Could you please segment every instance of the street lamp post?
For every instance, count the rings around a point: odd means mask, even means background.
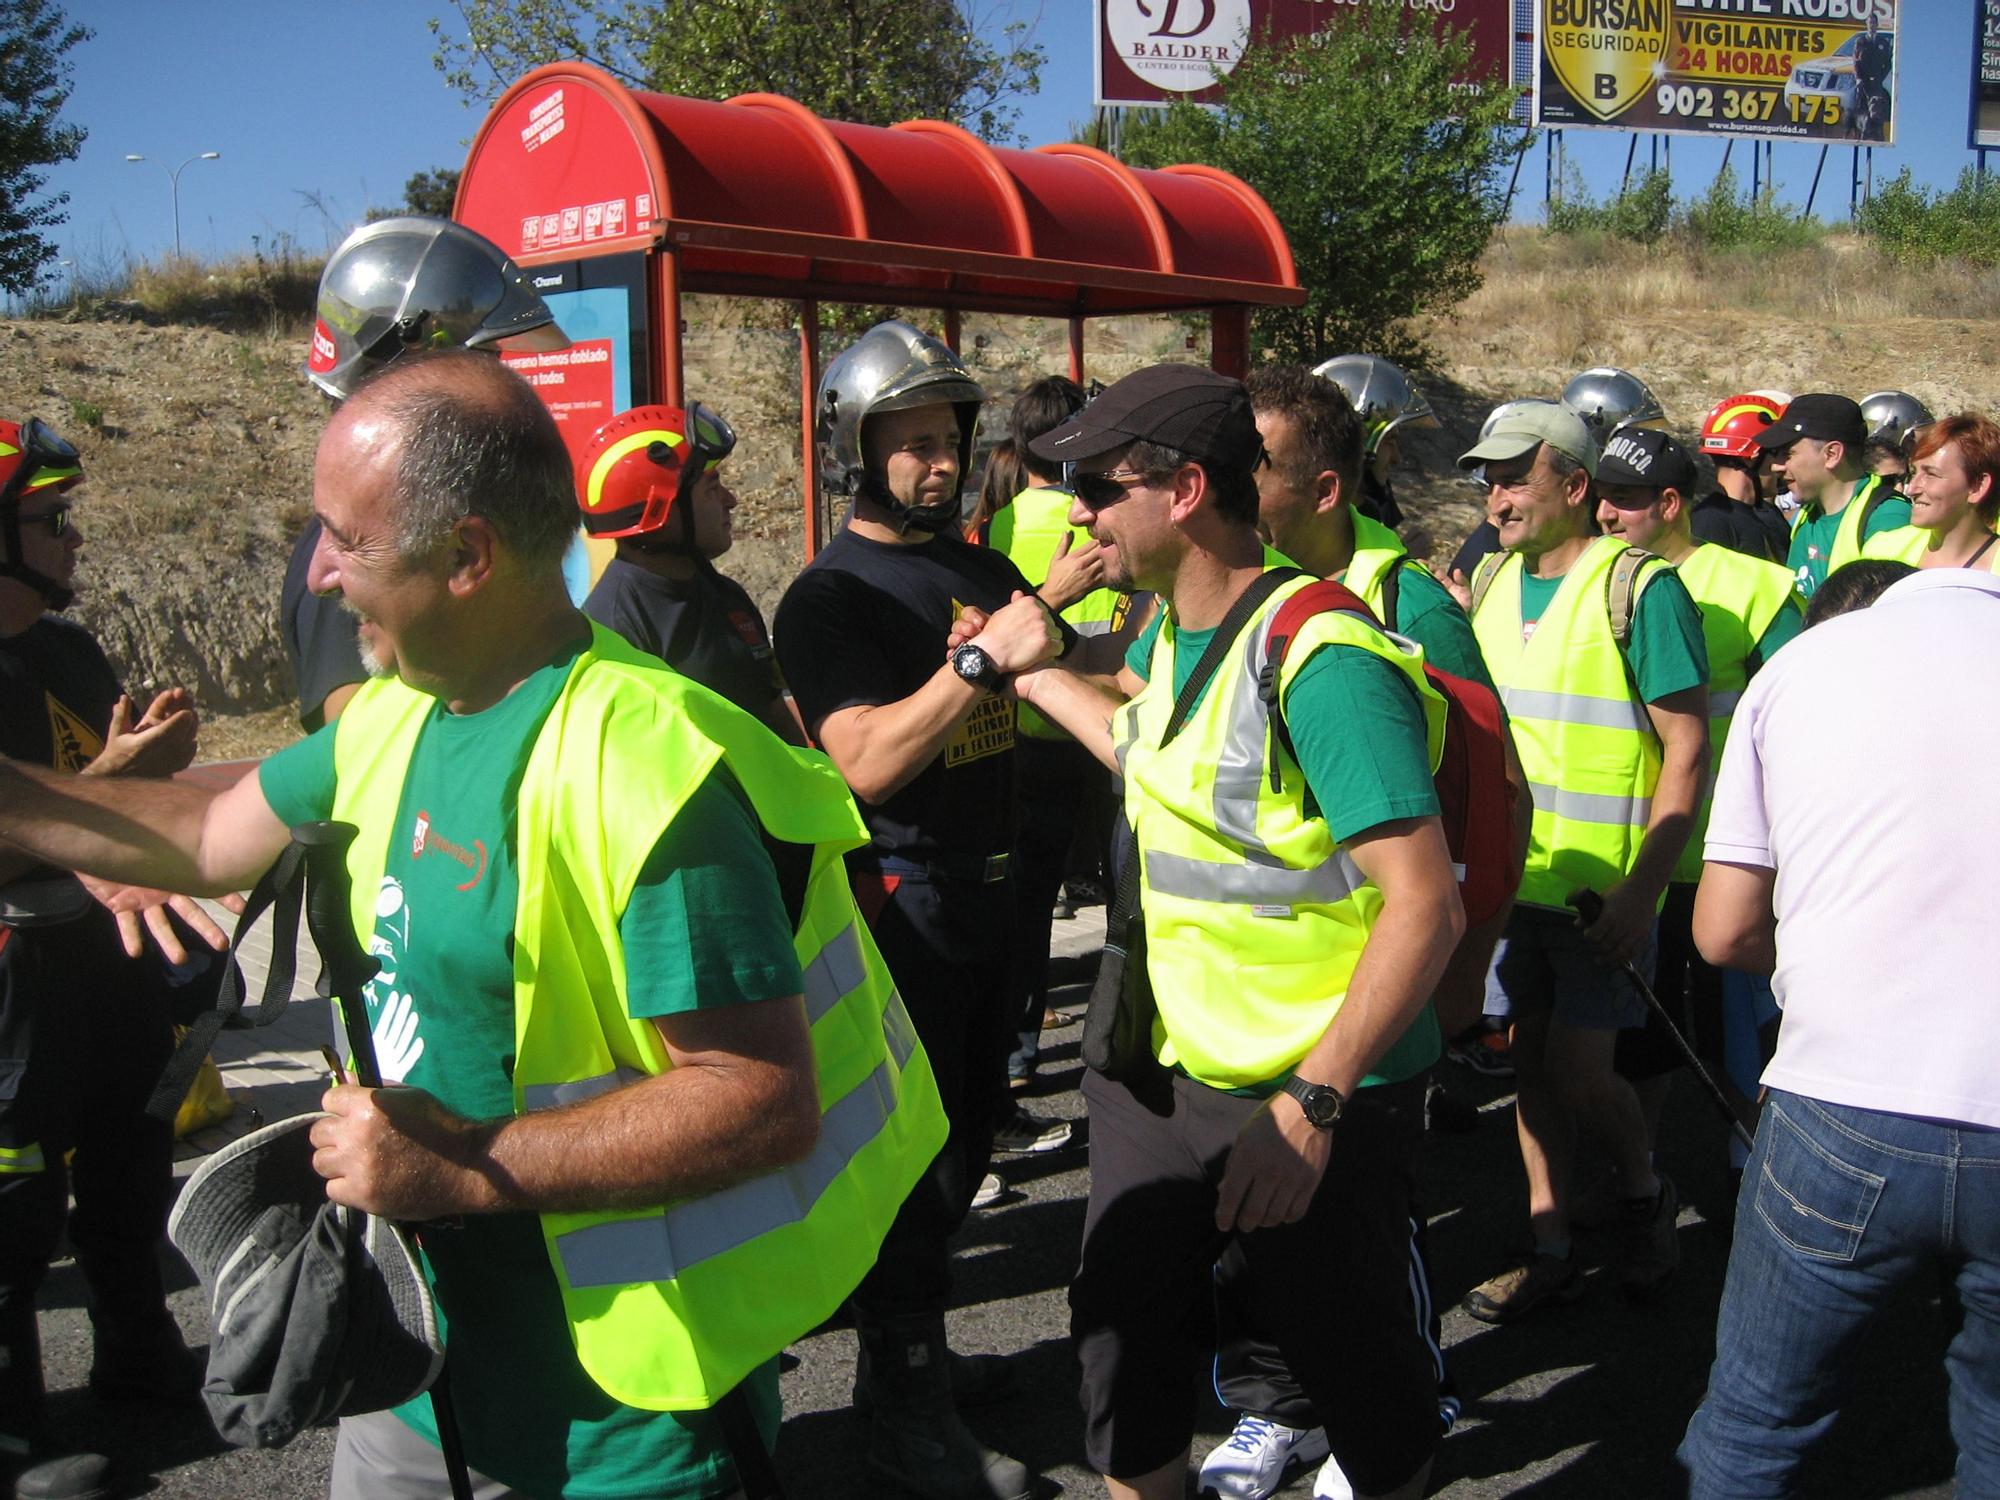
[[[190,157],[172,169],[168,169],[164,162],[152,161],[169,174],[174,232],[175,256],[178,260],[182,255],[178,200],[178,177],[185,167],[198,160],[219,160],[219,151],[206,151]],[[142,154],[128,154],[125,159],[129,162],[144,162],[152,160]]]

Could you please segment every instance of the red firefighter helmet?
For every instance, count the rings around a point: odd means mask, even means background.
[[[586,532],[604,538],[634,537],[661,530],[674,512],[676,501],[691,488],[705,470],[728,456],[737,439],[727,422],[697,402],[686,410],[664,405],[635,406],[597,428],[576,463],[577,495]]]
[[[1755,462],[1767,452],[1754,442],[1755,436],[1777,421],[1785,407],[1764,394],[1746,393],[1727,397],[1713,408],[1704,420],[1700,437],[1700,450],[1711,458],[1732,458]]]

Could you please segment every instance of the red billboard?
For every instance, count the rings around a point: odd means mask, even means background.
[[[1234,70],[1247,48],[1266,36],[1280,41],[1307,35],[1340,21],[1363,4],[1402,4],[1415,15],[1431,17],[1437,26],[1468,32],[1474,48],[1469,78],[1511,80],[1514,36],[1511,0],[1096,0],[1097,41],[1095,102],[1098,106],[1159,105],[1182,99],[1209,104],[1217,99],[1216,81]]]

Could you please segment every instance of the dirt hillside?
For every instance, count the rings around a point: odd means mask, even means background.
[[[209,717],[205,756],[267,749],[296,733],[285,707],[291,693],[275,610],[290,541],[308,515],[312,448],[326,411],[299,372],[306,330],[279,325],[254,334],[129,322],[0,321],[0,388],[8,415],[40,415],[80,444],[89,480],[78,515],[87,543],[76,615],[98,633],[133,689],[187,684]],[[1495,241],[1485,289],[1428,330],[1440,360],[1421,381],[1446,425],[1416,437],[1398,483],[1413,551],[1445,556],[1479,517],[1478,496],[1456,479],[1451,463],[1497,400],[1555,395],[1568,375],[1593,364],[1619,364],[1645,376],[1679,427],[1691,427],[1721,395],[1754,388],[1909,389],[1938,411],[2000,407],[2000,353],[1982,333],[2000,309],[2000,278],[1891,273],[1865,248],[1842,239],[1776,259],[1703,260],[1645,247],[1562,242],[1520,231]],[[803,558],[797,426],[797,339],[792,330],[745,326],[758,312],[720,299],[689,299],[689,391],[728,415],[743,439],[728,473],[740,500],[736,548],[722,563],[770,611]],[[1053,320],[967,317],[963,344],[979,378],[1003,398],[1065,361],[1063,325]],[[1171,319],[1118,319],[1090,327],[1091,374],[1107,381],[1154,359],[1207,357],[1206,337]]]

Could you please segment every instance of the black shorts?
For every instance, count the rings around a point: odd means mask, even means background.
[[[1208,1317],[1214,1262],[1230,1239],[1215,1227],[1216,1191],[1237,1133],[1259,1104],[1175,1076],[1169,1114],[1152,1114],[1123,1087],[1087,1072],[1083,1086],[1091,1122],[1091,1182],[1080,1269],[1071,1290],[1072,1331],[1081,1363],[1086,1451],[1095,1469],[1114,1478],[1132,1478],[1165,1465],[1191,1442],[1195,1415],[1193,1372],[1212,1346]],[[1305,1217],[1293,1224],[1237,1236],[1248,1269],[1238,1291],[1255,1310],[1256,1324],[1274,1333],[1286,1362],[1327,1430],[1334,1454],[1359,1492],[1382,1493],[1402,1485],[1432,1456],[1440,1440],[1437,1367],[1424,1338],[1408,1275],[1413,1194],[1408,1137],[1421,1130],[1424,1083],[1417,1079],[1359,1091],[1335,1128],[1329,1167]]]

